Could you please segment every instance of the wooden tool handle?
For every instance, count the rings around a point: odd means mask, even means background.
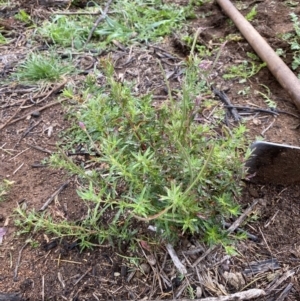
[[[275,77],[282,87],[286,90],[293,102],[300,112],[300,81],[296,76],[281,59],[269,45],[262,37],[234,6],[229,0],[216,0],[217,2],[234,23],[242,34],[252,47],[260,58],[267,64],[268,68]]]

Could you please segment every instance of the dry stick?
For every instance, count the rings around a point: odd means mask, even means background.
[[[261,228],[259,226],[259,230],[262,236],[267,248],[269,252],[272,257],[273,259],[274,257],[270,248],[268,244],[262,231],[261,232]]]
[[[36,123],[28,127],[26,131],[22,134],[15,146],[18,146],[23,138],[27,136],[30,132],[32,130],[37,126],[38,126],[41,121],[41,120]]]
[[[15,282],[19,280],[17,278],[18,274],[18,269],[20,264],[22,252],[25,247],[27,246],[28,242],[26,242],[22,247],[19,252],[19,253],[16,265],[14,272],[13,280],[14,280]]]
[[[204,298],[196,299],[192,299],[195,301],[236,301],[249,300],[263,296],[265,296],[265,294],[264,290],[260,289],[251,289],[246,291],[240,292],[225,296],[213,297]],[[164,301],[192,301],[189,299],[168,299]],[[146,300],[149,301],[160,301],[157,299],[155,300]],[[128,300],[123,300],[126,301],[130,301]],[[135,300],[138,301],[142,301],[140,300]]]
[[[249,239],[254,241],[258,241],[258,237],[257,236],[250,233],[240,228],[237,228],[236,230],[237,232],[245,234]],[[223,224],[226,228],[230,227],[231,224],[226,222],[223,222]],[[194,250],[193,248],[192,250]]]
[[[112,1],[113,0],[109,0],[107,3],[105,8],[102,14],[99,16],[90,32],[88,37],[85,43],[84,48],[86,47],[87,43],[89,43],[90,40],[93,34],[100,22],[106,18],[109,7],[111,5]]]
[[[283,276],[276,280],[276,282],[270,286],[270,287],[266,289],[266,293],[269,294],[273,291],[287,279],[295,274],[295,271],[291,270],[287,271],[284,275],[283,273]]]
[[[40,211],[44,211],[54,199],[59,193],[67,187],[70,181],[69,179],[68,181],[63,184],[50,196],[39,210]]]
[[[92,269],[92,267],[91,267],[77,280],[74,284],[74,286],[78,284]]]
[[[37,109],[33,110],[21,117],[13,120],[11,120],[12,118],[5,124],[1,127],[0,126],[0,130],[7,126],[15,123],[24,119],[28,116],[37,111]],[[61,104],[62,101],[67,100],[67,98],[65,98],[58,102],[53,102],[46,105],[40,108],[38,108],[38,111],[42,111],[52,106],[56,105]],[[13,117],[15,117],[16,114],[15,113]]]
[[[236,230],[248,215],[252,212],[253,208],[257,205],[258,201],[259,200],[255,200],[244,212],[227,230],[229,234]]]
[[[47,153],[51,155],[52,155],[52,151],[50,151],[50,150],[39,147],[39,146],[26,143],[26,145],[30,147],[40,151],[43,152]]]
[[[60,84],[59,84],[55,87],[48,93],[45,96],[43,95],[41,96],[44,96],[40,101],[37,101],[36,104],[38,104],[42,102],[52,95],[54,93],[58,91],[66,85],[67,81],[66,79],[65,81]],[[40,95],[39,97],[41,97]]]
[[[45,295],[45,288],[44,290],[45,286],[44,275],[42,277],[42,301],[44,301]]]
[[[21,170],[21,168],[24,164],[24,161],[13,173],[14,176],[20,168]]]
[[[177,255],[172,245],[167,243],[166,248],[174,264],[178,270],[181,274],[185,275],[187,274],[187,270],[185,266],[182,264]]]
[[[16,111],[7,122],[0,127],[0,131],[1,130],[9,124],[10,124],[11,120],[21,111],[23,105],[26,103],[27,99],[23,100],[23,101],[19,107]]]
[[[10,105],[8,105],[0,107],[1,108],[7,108],[13,106],[17,103],[23,102],[25,101],[37,99],[43,97],[41,100],[36,103],[37,104],[41,103],[43,101],[49,97],[49,96],[55,92],[56,92],[64,86],[67,82],[68,81],[64,81],[64,82],[58,85],[49,92],[48,93],[44,93],[40,95],[31,96],[26,98],[23,100],[16,101],[14,104]]]
[[[264,134],[272,127],[276,120],[276,118],[274,118],[272,122],[261,132],[261,136],[265,137],[264,136]]]
[[[228,229],[227,232],[229,234],[236,230],[239,226],[244,220],[252,211],[258,202],[258,200],[255,200],[245,211]],[[210,254],[218,245],[213,245],[215,246],[210,247],[203,255],[194,262],[192,266],[193,268],[197,266],[202,260],[206,258],[206,256]]]
[[[8,160],[9,161],[11,161],[19,156],[28,150],[30,149],[28,148],[26,148],[26,149],[22,151],[13,157]]]
[[[159,273],[158,270],[160,268],[158,264],[156,264],[157,268],[155,268],[153,264],[150,262],[149,258],[146,254],[142,246],[141,249],[151,268],[154,274],[153,281],[154,283],[156,278],[157,279],[158,279],[159,286],[161,290],[162,294],[164,290],[163,289],[161,278],[163,278],[163,275],[160,274],[162,274],[161,271]],[[151,291],[153,291],[154,284],[153,286],[152,284]]]
[[[55,15],[97,15],[101,14],[101,11],[93,12],[80,12],[74,11],[76,12],[63,11],[60,11],[56,12],[52,12],[54,16]]]
[[[281,293],[277,299],[275,300],[278,301],[284,301],[287,296],[292,288],[293,287],[293,283],[289,283]]]

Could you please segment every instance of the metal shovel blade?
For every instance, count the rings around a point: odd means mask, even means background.
[[[261,141],[260,142],[256,142],[251,145],[252,154],[246,163],[246,167],[248,171],[249,176],[254,183],[268,184],[266,183],[287,185],[300,183],[300,147]]]

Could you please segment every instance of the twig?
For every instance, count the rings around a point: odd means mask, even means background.
[[[249,300],[255,298],[262,297],[260,296],[265,296],[265,291],[261,289],[251,289],[246,291],[240,292],[225,296],[213,297],[204,298],[196,299],[192,299],[195,301],[236,301]],[[164,301],[190,301],[190,299],[184,299],[186,298],[182,299],[168,299]],[[156,299],[157,300],[146,300],[149,301],[160,301]],[[140,300],[134,300],[137,301],[142,301]],[[123,300],[126,301],[130,301],[128,300]]]
[[[63,184],[50,196],[39,210],[40,211],[44,211],[54,199],[59,193],[67,187],[70,182],[70,180],[69,180]]]
[[[204,248],[202,246],[188,250],[184,251],[181,252],[186,255],[191,255],[199,253],[204,251]]]
[[[101,11],[93,12],[89,12],[83,11],[85,12],[80,12],[74,11],[76,12],[64,11],[60,11],[56,12],[53,12],[53,15],[97,15],[101,14]]]
[[[26,145],[30,147],[40,151],[43,152],[47,153],[51,155],[52,155],[52,151],[50,151],[50,150],[39,147],[39,146],[26,143]]]
[[[292,288],[293,287],[293,283],[289,283],[281,293],[277,299],[275,300],[278,301],[284,301],[287,296]]]
[[[7,126],[15,123],[24,119],[28,116],[37,111],[37,109],[36,109],[34,110],[33,110],[21,117],[16,119],[12,120],[16,115],[18,113],[17,111],[11,119],[10,117],[10,120],[0,127],[0,130]],[[45,109],[55,105],[61,104],[62,101],[67,100],[67,98],[65,98],[60,101],[53,102],[46,105],[40,108],[38,108],[38,111],[42,111],[45,110]],[[21,104],[20,108],[22,106]]]
[[[265,136],[263,135],[272,127],[276,120],[274,117],[274,120],[269,124],[267,128],[266,128],[261,132],[261,136]]]
[[[66,286],[64,281],[63,278],[62,274],[59,272],[58,273],[58,279],[63,289],[66,287],[64,286]]]
[[[44,282],[45,284],[44,278],[44,274],[42,277],[42,301],[44,301],[45,295],[45,288],[44,290],[45,287]]]
[[[258,241],[258,237],[257,236],[250,233],[240,228],[237,228],[236,230],[237,232],[245,234],[247,237],[253,241]],[[228,228],[232,225],[230,223],[224,222],[223,221],[223,225],[227,228]]]
[[[78,284],[92,269],[92,267],[91,267],[77,280],[74,284],[74,286]]]
[[[269,294],[273,291],[287,279],[295,274],[295,271],[291,270],[287,271],[287,272],[283,274],[283,276],[276,280],[276,282],[266,289],[266,293]]]
[[[228,232],[229,234],[236,230],[239,226],[244,220],[252,211],[255,206],[257,205],[258,201],[259,200],[255,200],[244,212],[228,229]]]
[[[99,16],[91,30],[87,39],[85,43],[84,48],[86,47],[87,43],[89,43],[90,40],[94,32],[101,21],[106,18],[109,7],[111,5],[112,1],[113,0],[109,0],[107,3],[105,8],[102,14]]]
[[[163,293],[163,289],[160,277],[161,275],[162,274],[158,272],[156,266],[155,268],[153,262],[151,262],[151,258],[148,256],[146,254],[142,246],[140,246],[141,248],[141,250],[147,261],[148,261],[149,265],[152,270],[154,274],[153,281],[155,281],[155,279],[158,279],[159,285],[162,293]],[[153,290],[154,284],[153,286],[152,284],[152,292]],[[155,262],[156,260],[156,258],[154,257],[152,258],[155,258]],[[150,255],[153,256],[155,255]],[[159,269],[159,264],[158,267]],[[170,287],[170,282],[169,285]]]
[[[53,88],[50,92],[44,93],[40,95],[39,94],[32,96],[30,96],[22,100],[16,101],[14,104],[2,106],[0,108],[6,108],[14,106],[16,103],[24,103],[29,100],[30,100],[32,103],[34,99],[38,99],[42,97],[44,97],[39,101],[34,104],[38,104],[40,103],[46,99],[52,94],[62,88],[67,82],[68,81],[64,81],[64,82],[60,84]],[[20,105],[22,106],[24,104]]]
[[[252,211],[258,202],[258,200],[255,200],[244,212],[228,229],[227,232],[229,234],[236,230],[243,221]],[[215,246],[210,247],[203,255],[194,262],[192,266],[193,268],[197,266],[202,260],[206,258],[206,256],[210,254],[212,251],[216,249],[218,245],[213,245]]]
[[[38,126],[41,121],[40,119],[38,122],[34,124],[29,126],[26,131],[22,134],[15,146],[15,147],[19,145],[22,139],[28,135],[32,129],[33,129],[37,126]]]
[[[26,148],[26,149],[22,151],[13,157],[8,160],[9,161],[11,161],[19,156],[28,150],[30,148]]]
[[[185,266],[182,264],[177,255],[172,245],[167,243],[166,248],[174,264],[178,270],[181,274],[185,275],[187,274],[187,270]]]
[[[22,107],[25,103],[27,100],[26,98],[24,101],[23,99],[23,101],[19,107],[16,111],[7,122],[0,127],[0,131],[1,130],[11,123],[12,119],[16,117],[17,114],[21,111]]]
[[[23,249],[27,246],[28,242],[26,242],[21,248],[19,252],[18,258],[16,264],[14,272],[13,280],[16,281],[14,282],[18,281],[18,277],[17,279],[18,274],[18,270],[20,263]]]
[[[271,256],[274,257],[270,248],[268,244],[262,231],[261,232],[261,228],[259,226],[259,230],[262,236],[267,248],[268,249]]]
[[[22,169],[20,168],[24,165],[24,161],[13,173],[13,175],[17,173],[16,172],[20,169]]]
[[[58,91],[66,85],[67,81],[66,79],[65,81],[60,84],[59,84],[55,87],[47,94],[40,100],[35,103],[38,104],[42,102],[52,95],[54,93]]]

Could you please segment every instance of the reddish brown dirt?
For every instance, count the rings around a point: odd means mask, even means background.
[[[70,125],[64,118],[63,108],[58,104],[41,112],[39,117],[31,117],[7,126],[0,131],[0,181],[7,178],[14,183],[9,193],[0,205],[0,227],[7,226],[8,231],[0,247],[0,294],[18,293],[17,300],[139,300],[143,298],[171,299],[188,285],[176,278],[169,282],[158,282],[157,270],[166,279],[170,279],[177,273],[163,246],[156,246],[153,252],[157,260],[158,268],[145,275],[139,272],[128,282],[128,276],[135,267],[118,255],[141,257],[141,263],[146,261],[141,251],[131,251],[125,245],[120,250],[105,245],[81,252],[75,240],[68,238],[61,239],[38,232],[19,236],[14,225],[16,217],[14,210],[18,205],[38,210],[51,194],[69,179],[69,184],[49,207],[55,218],[78,221],[86,214],[87,208],[77,195],[78,181],[64,171],[47,167],[42,161],[50,155],[27,145],[34,145],[55,152],[59,134]],[[189,281],[192,288],[201,287],[203,291],[202,297],[214,296],[221,294],[216,285],[209,286],[207,281],[200,277],[205,274],[221,284],[231,293],[250,288],[260,288],[269,292],[268,297],[256,300],[276,300],[286,287],[292,286],[286,294],[286,300],[300,300],[299,266],[300,256],[300,207],[299,203],[300,185],[260,185],[249,182],[245,187],[240,203],[244,209],[255,200],[259,202],[244,228],[259,239],[255,241],[244,241],[235,246],[240,254],[224,260],[224,252],[219,250],[209,256],[195,268],[189,268],[190,276]],[[228,42],[218,61],[213,81],[220,88],[229,88],[228,95],[234,105],[255,105],[266,108],[265,102],[254,90],[265,92],[260,85],[266,85],[271,90],[271,97],[278,105],[278,109],[295,115],[299,114],[285,92],[266,68],[240,85],[238,79],[225,82],[220,76],[229,65],[240,63],[252,49],[244,39]],[[289,15],[291,11],[286,2],[268,0],[264,1],[243,0],[234,2],[245,16],[256,3],[258,14],[252,23],[274,49],[281,48],[286,50],[285,62],[290,66],[292,57],[289,45],[280,39],[279,35],[293,30]],[[35,14],[36,18],[47,17],[50,8],[66,7],[68,2],[42,1],[21,1],[12,8],[0,8],[1,24],[5,33],[13,37],[20,37],[20,44],[1,46],[4,54],[13,54],[10,65],[3,63],[1,75],[3,81],[29,50],[21,34],[27,30],[20,22],[15,22],[12,17],[19,8]],[[280,113],[276,119],[270,115],[260,114],[254,117],[250,115],[244,119],[248,130],[249,144],[258,136],[263,136],[264,140],[300,146],[299,131],[299,118]],[[198,43],[208,44],[220,43],[219,39],[238,32],[214,2],[198,7],[199,19],[189,21],[188,32],[193,36],[197,28],[203,27]],[[12,83],[1,89],[0,112],[1,119],[0,128],[13,115],[27,94],[21,91],[30,87],[16,86]],[[278,268],[245,277],[245,287],[233,288],[222,278],[222,272],[229,271],[233,273],[242,272],[253,262],[260,262],[270,259],[278,262]],[[129,79],[139,67],[144,77],[148,77],[149,86],[161,100],[167,97],[156,74],[147,72],[147,67],[131,62],[123,69],[118,69],[118,75]],[[186,54],[173,38],[169,37],[159,47],[183,59]],[[37,106],[29,101],[25,103],[31,107],[17,113],[16,118],[58,99],[59,90]],[[175,249],[183,260],[182,252],[192,246],[202,248],[194,238],[190,237],[183,240]],[[187,267],[203,254],[205,248],[198,253],[184,256]],[[32,120],[39,123],[28,135],[20,140]],[[287,272],[292,274],[281,283],[275,282]],[[238,92],[249,86],[249,94],[241,96]],[[112,54],[121,66],[120,55],[117,50]],[[145,50],[136,48],[133,53],[137,57]],[[154,57],[154,52],[150,50],[148,64]],[[178,86],[178,80],[174,77],[171,85]],[[47,130],[50,126],[54,129],[50,137]],[[272,292],[268,291],[273,282],[276,286]],[[292,166],[295,158],[288,158]],[[54,85],[45,92],[53,90]],[[121,58],[126,62],[126,55]],[[9,107],[4,106],[17,103]]]

